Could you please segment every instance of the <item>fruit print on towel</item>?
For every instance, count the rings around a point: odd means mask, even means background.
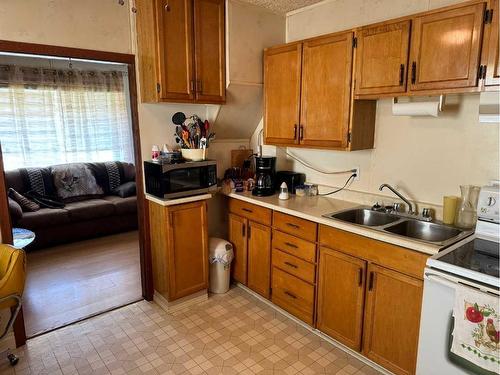
[[[465,301],[465,318],[470,322],[478,325],[472,330],[472,337],[474,340],[475,346],[479,349],[483,348],[491,351],[495,351],[499,350],[500,334],[500,330],[499,317],[494,308],[488,305],[480,306],[476,303],[473,304]]]

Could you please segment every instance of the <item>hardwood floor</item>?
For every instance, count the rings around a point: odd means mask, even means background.
[[[141,284],[138,233],[134,231],[40,250],[28,253],[27,266],[27,278],[24,299],[24,313],[27,337],[30,337],[71,323],[107,310],[140,300],[142,296]]]

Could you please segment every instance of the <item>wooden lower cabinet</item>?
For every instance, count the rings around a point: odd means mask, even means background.
[[[349,347],[360,352],[361,346],[365,287],[366,261],[326,248],[322,246],[320,252],[317,315],[317,325],[318,329]]]
[[[368,268],[368,280],[363,337],[363,354],[396,374],[414,374],[415,372],[423,285],[422,281],[379,266],[370,264]]]
[[[149,202],[152,259],[153,271],[153,284],[155,291],[168,301],[172,301],[208,288],[208,243],[207,206],[205,201],[169,206],[164,206],[153,202]]]
[[[246,285],[247,283],[247,232],[248,220],[242,217],[229,213],[229,228],[228,232],[229,236],[229,241],[233,244],[234,258],[231,266],[232,276],[234,280]]]
[[[248,239],[248,261],[247,286],[264,297],[266,298],[270,298],[271,276],[270,278],[271,266],[271,228],[251,221],[248,222],[248,231],[247,235]]]

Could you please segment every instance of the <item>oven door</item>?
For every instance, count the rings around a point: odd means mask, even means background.
[[[498,291],[484,285],[477,284],[472,281],[464,279],[430,268],[426,268],[424,276],[424,289],[421,316],[417,366],[417,375],[441,375],[448,374],[459,375],[468,374],[472,375],[479,374],[491,374],[465,360],[450,353],[453,318],[453,310],[455,302],[455,289],[459,282],[472,288],[489,290],[489,292],[498,294]]]

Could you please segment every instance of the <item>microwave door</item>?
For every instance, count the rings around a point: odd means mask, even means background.
[[[167,193],[175,193],[192,190],[197,190],[202,188],[205,186],[202,186],[201,168],[185,168],[168,171],[168,189]]]

